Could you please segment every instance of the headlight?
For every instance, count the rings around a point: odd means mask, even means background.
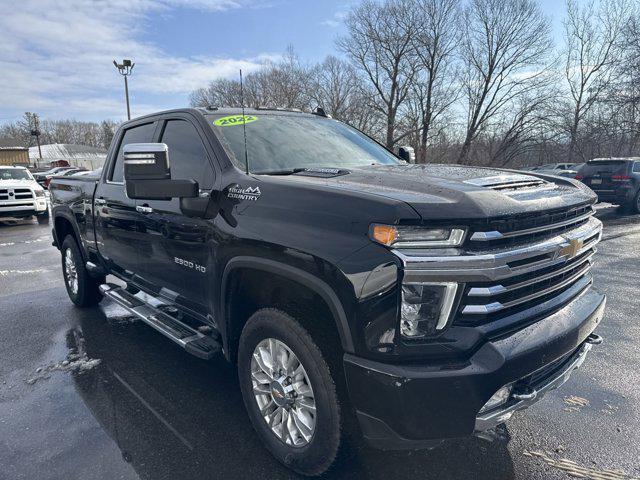
[[[445,328],[448,322],[454,302],[458,283],[442,283],[402,284],[402,297],[400,327],[401,334],[407,338],[418,338],[432,335]]]
[[[377,224],[373,224],[370,228],[370,239],[387,246],[412,248],[427,247],[444,247],[457,246],[461,245],[465,234],[465,230],[460,228],[427,228],[415,226],[397,226]]]
[[[44,190],[40,190],[42,189],[38,190],[35,190],[35,196],[38,197],[44,197],[45,195],[45,194]]]

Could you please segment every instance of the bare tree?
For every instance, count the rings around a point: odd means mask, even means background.
[[[571,115],[568,125],[570,140],[568,156],[569,161],[573,160],[576,148],[579,127],[581,122],[606,89],[615,71],[615,66],[620,60],[622,51],[618,44],[630,14],[630,5],[628,0],[601,0],[597,9],[592,1],[579,3],[575,0],[567,0],[567,17],[565,23],[565,77],[568,84],[571,98]]]
[[[459,34],[458,23],[460,12],[460,0],[416,0],[414,21],[417,29],[413,38],[418,71],[412,86],[411,100],[419,116],[417,127],[419,131],[419,146],[417,150],[417,161],[425,164],[427,156],[427,145],[433,122],[456,102],[459,89],[455,78],[454,63]]]
[[[190,96],[190,104],[195,107],[232,106],[240,106],[240,86],[237,80],[219,79],[209,83],[207,87],[200,88],[192,92]]]
[[[289,47],[281,60],[274,62],[265,62],[259,70],[246,75],[244,79],[244,101],[246,106],[255,107],[275,107],[308,109],[310,104],[311,78],[310,69],[302,64],[293,49]],[[216,106],[237,107],[241,105],[240,85],[238,80],[215,79],[207,87],[198,89],[191,93],[190,100],[190,105],[199,107]]]
[[[471,144],[487,127],[495,116],[520,96],[528,95],[540,87],[540,83],[546,81],[545,60],[551,47],[549,23],[534,0],[470,0],[462,16],[463,33],[462,55],[465,69],[462,78],[463,90],[468,109],[466,134],[459,154],[459,163],[467,162]]]
[[[399,110],[407,98],[416,73],[413,41],[416,29],[411,0],[387,0],[381,4],[372,0],[366,0],[351,11],[346,19],[347,35],[338,40],[338,46],[348,57],[371,84],[374,95],[371,107],[377,112],[384,116],[386,122],[385,135],[385,145],[391,149],[397,141],[396,132]]]
[[[334,118],[342,120],[348,119],[359,85],[359,80],[354,68],[348,63],[334,56],[330,55],[321,63],[315,67],[313,71],[314,86],[311,96],[313,100]]]
[[[488,165],[500,167],[512,166],[516,164],[518,159],[529,158],[540,142],[544,133],[552,130],[553,121],[548,115],[555,97],[546,90],[542,92],[534,92],[530,95],[521,97],[503,112],[500,126],[492,136],[493,141],[491,147],[485,156]]]

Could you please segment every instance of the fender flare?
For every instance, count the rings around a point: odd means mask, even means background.
[[[77,225],[75,218],[71,212],[57,210],[58,211],[53,212],[53,233],[57,248],[61,249],[64,239],[59,237],[58,233],[55,229],[56,220],[59,218],[63,218],[64,220],[68,221],[72,229],[82,255],[84,261],[87,261],[88,257],[84,244]]]
[[[354,353],[354,344],[346,315],[343,307],[338,297],[332,288],[325,282],[319,278],[301,269],[279,262],[259,257],[247,256],[239,256],[230,260],[226,265],[222,276],[220,302],[222,316],[225,320],[225,332],[226,330],[226,319],[227,301],[225,293],[227,289],[229,276],[235,270],[242,268],[254,269],[276,274],[298,283],[318,294],[325,302],[333,315],[342,345],[343,350],[348,353]]]

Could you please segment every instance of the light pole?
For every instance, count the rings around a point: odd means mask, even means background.
[[[42,162],[42,158],[41,147],[39,138],[41,134],[39,127],[39,119],[38,115],[34,113],[31,117],[33,121],[33,125],[31,131],[31,135],[36,137],[39,155],[40,164]],[[36,164],[33,166],[37,166],[37,161]],[[31,120],[30,123],[31,125]]]
[[[130,121],[130,109],[128,87],[128,81],[127,77],[132,74],[132,70],[135,65],[131,60],[124,59],[121,64],[117,63],[114,59],[113,63],[119,72],[124,78],[125,88],[125,94],[127,110],[127,117]]]

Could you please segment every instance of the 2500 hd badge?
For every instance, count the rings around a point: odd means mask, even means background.
[[[178,257],[174,257],[174,262],[177,264],[193,269],[202,273],[206,273],[206,267],[203,266],[193,262]]]

